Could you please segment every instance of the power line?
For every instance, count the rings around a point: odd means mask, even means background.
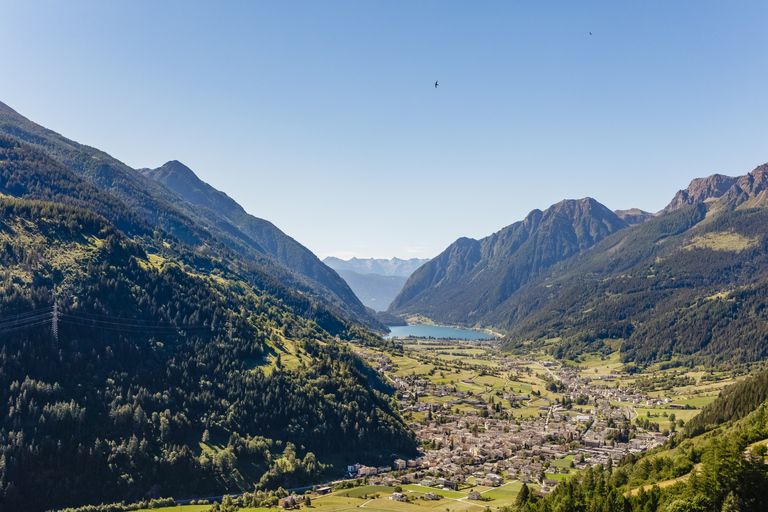
[[[52,331],[53,345],[54,351],[58,352],[58,316],[59,318],[58,302],[56,299],[55,290],[54,292],[54,303],[52,317]]]
[[[120,331],[138,333],[159,333],[202,332],[211,330],[210,324],[182,325],[158,322],[147,320],[123,318],[82,311],[74,312],[63,312],[58,304],[55,300],[53,306],[25,312],[9,317],[0,317],[0,334],[16,332],[27,329],[50,325],[54,348],[58,349],[58,322],[84,327],[90,327],[113,331]],[[226,330],[228,337],[232,339],[234,331],[231,315],[226,324]]]

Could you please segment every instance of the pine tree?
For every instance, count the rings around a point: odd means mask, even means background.
[[[520,507],[528,502],[530,493],[529,489],[526,483],[523,483],[522,487],[519,492],[515,502],[516,507]]]

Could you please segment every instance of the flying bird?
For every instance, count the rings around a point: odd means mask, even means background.
[[[439,87],[438,86],[438,81],[436,81],[435,84],[435,88]]]
[[[589,35],[592,35],[591,31],[590,33],[589,31]]]

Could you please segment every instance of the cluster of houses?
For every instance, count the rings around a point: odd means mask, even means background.
[[[558,404],[545,399],[538,416],[527,420],[495,419],[491,405],[452,386],[438,385],[425,378],[405,380],[392,375],[387,377],[400,388],[402,411],[430,411],[429,421],[409,424],[422,444],[432,447],[415,460],[395,460],[392,467],[368,467],[357,464],[348,467],[348,475],[354,477],[367,477],[369,484],[395,485],[414,483],[429,487],[452,489],[471,478],[479,485],[492,487],[503,484],[502,472],[506,472],[506,478],[540,483],[542,492],[548,492],[557,485],[557,480],[545,478],[546,473],[569,472],[571,468],[558,468],[553,463],[569,455],[573,455],[573,469],[583,469],[590,465],[614,463],[627,454],[647,450],[664,443],[668,438],[657,432],[640,432],[634,426],[628,442],[618,442],[615,433],[621,428],[627,429],[633,416],[632,405],[666,403],[671,400],[653,398],[642,394],[638,390],[591,384],[594,379],[582,377],[574,369],[560,370],[555,374],[547,370],[568,388],[562,395],[574,401],[587,397],[590,409],[586,410],[566,410]],[[438,404],[418,401],[418,397],[428,395],[451,398]],[[387,356],[378,354],[371,357],[381,369],[392,365]],[[502,397],[509,401],[527,402],[531,397],[509,393]],[[474,406],[460,414],[454,410],[458,404]],[[504,367],[513,370],[518,367],[511,360],[503,359]],[[626,404],[622,407],[613,406],[610,402]],[[477,414],[486,409],[490,414]],[[550,363],[538,362],[546,368]]]
[[[381,372],[390,372],[393,368],[392,363],[388,355],[384,353],[377,352],[373,353],[357,351],[356,354],[370,362],[373,367],[377,370]]]

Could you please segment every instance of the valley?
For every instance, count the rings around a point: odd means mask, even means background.
[[[156,169],[134,169],[100,151],[47,130],[0,103],[0,404],[0,510],[111,512],[172,506],[211,511],[271,508],[414,510],[427,507],[474,511],[484,508],[530,512],[585,510],[676,512],[683,510],[760,510],[756,490],[768,486],[765,441],[768,437],[768,207],[768,165],[738,177],[697,179],[656,215],[636,210],[611,211],[592,198],[561,201],[478,241],[463,236],[432,260],[366,259],[337,272],[267,220],[256,218],[175,159]],[[441,324],[503,335],[464,341],[433,335]],[[355,268],[385,273],[356,283],[372,293],[364,304],[341,275]],[[387,325],[428,324],[426,337],[387,337]],[[405,285],[378,287],[395,273]],[[395,288],[400,290],[383,313],[368,306],[388,303]]]
[[[555,361],[543,351],[526,357],[509,357],[498,350],[498,340],[462,341],[403,337],[390,349],[367,347],[351,341],[350,348],[396,387],[392,402],[416,435],[422,450],[413,458],[394,453],[384,465],[372,466],[348,460],[346,478],[304,489],[281,491],[254,507],[255,494],[225,496],[219,504],[184,501],[183,510],[219,510],[269,511],[265,504],[294,503],[287,507],[325,512],[358,508],[382,511],[420,511],[439,508],[454,512],[479,512],[485,509],[506,510],[517,505],[524,485],[533,496],[546,496],[571,478],[580,478],[593,468],[619,467],[623,457],[658,451],[707,405],[713,402],[724,388],[744,379],[740,374],[715,373],[699,368],[684,372],[675,369],[655,370],[645,373],[626,373],[617,353],[584,355],[579,362]],[[675,481],[686,482],[686,477],[675,477]]]

